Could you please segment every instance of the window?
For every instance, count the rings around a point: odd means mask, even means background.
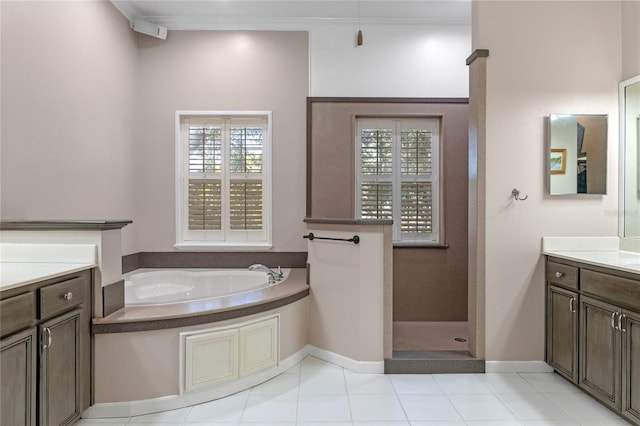
[[[271,243],[270,204],[271,185],[270,168],[270,134],[271,112],[266,112],[177,112],[177,141],[177,247],[218,246],[225,248],[269,248]]]
[[[359,219],[392,219],[394,223],[393,228],[393,243],[405,243],[438,244],[441,233],[439,227],[439,159],[438,155],[439,133],[439,120],[434,118],[379,119],[373,118],[362,118],[357,120],[356,146],[357,150],[357,208]]]

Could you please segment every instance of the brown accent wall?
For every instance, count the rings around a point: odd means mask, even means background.
[[[355,168],[354,129],[356,116],[428,116],[441,118],[443,215],[445,227],[444,240],[447,248],[393,248],[393,321],[467,321],[468,205],[468,101],[464,99],[413,99],[317,99],[311,98],[308,103],[309,141],[307,215],[314,218],[355,218]]]

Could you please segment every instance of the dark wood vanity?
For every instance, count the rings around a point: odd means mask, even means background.
[[[632,273],[548,256],[546,263],[546,361],[557,372],[633,424],[640,425],[640,275]]]
[[[15,426],[30,425],[55,426],[72,424],[79,419],[83,411],[89,407],[91,392],[91,353],[90,326],[92,314],[92,270],[88,269],[0,292],[0,363],[2,380],[0,384],[0,424]]]

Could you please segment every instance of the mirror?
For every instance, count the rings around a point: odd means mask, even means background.
[[[593,194],[606,194],[606,163],[607,141],[607,115],[595,115],[551,114],[549,120],[549,159],[548,163],[549,191],[550,195]]]
[[[640,76],[620,83],[621,145],[621,199],[622,213],[621,218],[622,236],[640,238],[640,174],[638,170],[638,164],[640,160]]]

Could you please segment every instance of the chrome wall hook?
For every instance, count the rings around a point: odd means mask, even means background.
[[[522,198],[520,198],[520,192],[518,189],[514,188],[511,193],[511,194],[514,198],[514,200],[519,201],[523,201],[527,199],[528,197],[528,195],[527,195]]]

